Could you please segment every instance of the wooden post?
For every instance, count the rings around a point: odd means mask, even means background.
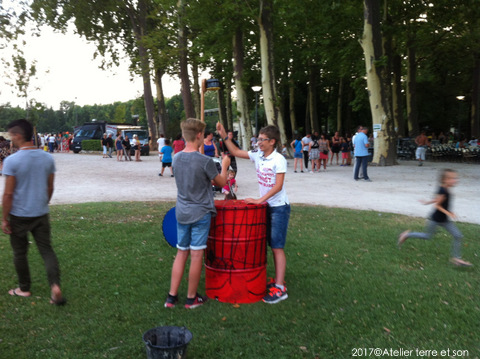
[[[201,83],[201,113],[200,118],[203,123],[205,123],[205,99],[206,83],[206,79],[203,79]],[[200,154],[204,154],[204,147],[203,142],[199,149]]]

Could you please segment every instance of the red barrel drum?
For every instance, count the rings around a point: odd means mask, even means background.
[[[267,203],[257,205],[247,204],[242,200],[224,200],[215,202],[217,216],[212,219],[205,256],[206,278],[206,293],[208,297],[229,303],[252,303],[261,300],[265,294],[266,288],[266,267]]]

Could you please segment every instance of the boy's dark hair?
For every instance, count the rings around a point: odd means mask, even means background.
[[[280,133],[279,128],[273,125],[269,125],[260,129],[259,134],[263,134],[267,136],[270,140],[275,140],[275,146],[276,148],[281,144],[280,139]]]
[[[170,139],[166,138],[164,142],[166,144],[164,145],[169,145],[170,143]]]
[[[20,134],[23,138],[25,142],[28,142],[32,140],[33,134],[33,127],[31,123],[25,119],[17,119],[19,120],[15,120],[8,124],[7,128],[7,132],[8,131],[15,134]]]
[[[443,169],[440,174],[440,179],[439,177],[440,183],[443,183],[446,178],[449,174],[456,173],[458,172],[452,169]]]

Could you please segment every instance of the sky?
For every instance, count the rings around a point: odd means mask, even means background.
[[[122,58],[120,67],[113,67],[104,71],[100,69],[101,58],[93,59],[93,55],[96,49],[95,45],[81,38],[71,30],[66,34],[57,33],[48,27],[42,27],[40,37],[26,36],[27,45],[24,51],[28,66],[36,59],[37,79],[32,80],[31,89],[38,88],[40,90],[32,90],[29,97],[57,110],[61,101],[71,101],[81,106],[99,104],[108,104],[118,101],[126,101],[140,97],[143,92],[143,85],[140,77],[136,77],[132,83],[128,69],[129,58]],[[0,79],[0,104],[8,103],[24,107],[25,100],[12,93],[13,88],[5,84],[4,79]],[[180,80],[166,77],[163,80],[163,87],[167,98],[180,93]],[[5,52],[1,55],[5,58]]]

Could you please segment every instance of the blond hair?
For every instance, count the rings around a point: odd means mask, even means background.
[[[205,129],[206,125],[206,124],[199,120],[194,118],[188,118],[188,119],[181,122],[181,126],[183,138],[188,142],[194,142],[197,134],[199,133],[203,133]]]

